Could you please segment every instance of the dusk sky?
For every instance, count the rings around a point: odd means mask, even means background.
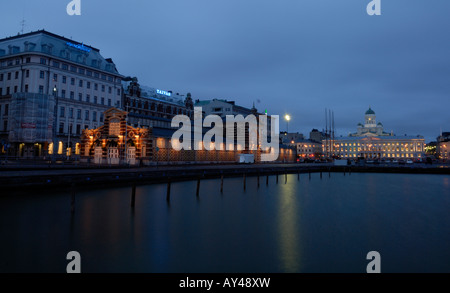
[[[240,105],[251,108],[253,101],[260,112],[267,109],[269,114],[292,115],[288,130],[303,133],[307,136],[312,128],[325,128],[325,108],[333,109],[337,134],[346,136],[350,132],[355,132],[357,123],[363,122],[365,111],[371,106],[387,132],[393,131],[398,135],[424,135],[427,142],[436,139],[441,130],[450,132],[450,0],[382,0],[382,16],[368,16],[366,7],[370,0],[214,0],[115,1],[82,0],[82,16],[68,16],[65,9],[70,0],[17,0],[2,2],[0,13],[0,38],[16,35],[22,29],[21,22],[25,18],[24,33],[42,29],[100,49],[104,58],[112,58],[121,74],[127,76],[137,76],[140,84],[185,94],[190,91],[194,99],[206,100],[212,98],[233,100]],[[279,129],[286,130],[286,124],[283,120]]]

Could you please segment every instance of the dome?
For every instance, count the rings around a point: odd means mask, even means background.
[[[369,108],[366,112],[365,114],[368,115],[375,115],[375,113],[369,106]]]

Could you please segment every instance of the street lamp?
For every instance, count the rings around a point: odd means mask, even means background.
[[[288,114],[286,114],[285,117],[284,117],[287,122],[287,133],[289,133],[288,129],[289,123],[289,122],[291,119],[290,115]]]
[[[56,136],[57,130],[56,132],[57,122],[58,103],[57,93],[57,89],[56,84],[53,89],[53,95],[55,99],[54,115],[53,128],[53,151],[52,162],[54,163],[56,160],[57,145],[56,140]]]

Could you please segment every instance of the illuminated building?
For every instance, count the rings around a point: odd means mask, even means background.
[[[11,145],[10,154],[26,158],[50,156],[57,157],[80,153],[80,137],[82,129],[97,128],[103,121],[103,112],[111,107],[121,107],[122,85],[122,78],[112,60],[103,58],[98,49],[46,31],[42,30],[0,39],[0,137]]]
[[[440,159],[447,160],[450,158],[450,132],[444,132],[437,138],[437,142],[436,153],[439,157]]]
[[[425,147],[424,139],[421,135],[413,136],[396,136],[392,133],[387,133],[383,131],[383,127],[381,123],[376,124],[376,118],[375,113],[371,108],[366,112],[365,119],[365,125],[359,124],[357,133],[350,134],[348,137],[338,137],[332,142],[333,146],[334,156],[342,158],[353,159],[363,158],[367,159],[396,160],[401,159],[405,160],[410,159],[420,159],[424,157]]]
[[[89,161],[95,164],[107,164],[116,165],[124,163],[134,165],[145,160],[147,161],[152,160],[153,150],[153,140],[152,129],[135,128],[131,126],[127,125],[127,112],[115,108],[111,108],[104,113],[104,124],[96,129],[87,129],[83,130],[81,142],[81,157],[83,161]]]

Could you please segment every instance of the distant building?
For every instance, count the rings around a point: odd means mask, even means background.
[[[383,127],[381,123],[376,124],[376,119],[375,112],[369,108],[365,115],[365,125],[358,125],[358,129],[357,133],[352,134],[348,137],[343,137],[335,138],[331,144],[332,148],[331,153],[336,157],[352,159],[362,158],[369,159],[420,159],[424,156],[425,150],[425,145],[423,136],[395,136],[392,132],[391,134],[383,132]]]
[[[193,119],[193,115],[194,111],[192,98],[190,92],[185,96],[178,93],[175,94],[171,91],[167,91],[145,86],[141,86],[138,82],[137,78],[124,78],[122,83],[124,88],[123,103],[123,109],[128,112],[128,124],[137,127],[147,128],[152,127],[171,128],[171,122],[173,117],[177,115],[185,115]]]
[[[224,118],[228,115],[242,115],[245,117],[248,115],[255,113],[254,108],[255,110],[254,104],[252,108],[247,108],[242,106],[236,105],[235,101],[231,101],[215,99],[210,100],[196,100],[194,107],[201,107],[204,114],[204,116],[213,115],[217,115]]]
[[[281,132],[280,135],[281,142],[285,144],[292,144],[295,142],[299,141],[304,140],[304,135],[300,133],[295,133]]]
[[[444,132],[437,138],[437,142],[436,153],[439,157],[440,159],[447,160],[450,158],[450,132]]]
[[[122,77],[111,59],[106,59],[100,54],[100,50],[85,44],[42,30],[0,39],[0,136],[2,143],[10,145],[9,154],[24,158],[42,157],[50,155],[63,156],[80,153],[80,136],[83,129],[96,128],[103,122],[103,112],[112,107],[121,107],[122,85]]]
[[[324,140],[328,137],[330,136],[325,133],[326,132],[322,132],[316,129],[313,129],[310,133],[309,138],[310,140],[321,143]]]
[[[384,128],[382,123],[381,122],[377,123],[376,120],[376,115],[374,111],[369,107],[365,114],[365,121],[364,125],[360,123],[358,123],[357,132],[349,135],[351,137],[361,137],[366,136],[364,137],[385,136],[393,136],[393,133],[388,133],[384,132]]]
[[[308,140],[302,139],[304,140],[299,140],[295,141],[292,145],[294,145],[296,149],[297,155],[297,157],[307,159],[318,159],[322,158],[323,154],[322,149],[322,144],[321,142],[317,142],[313,140]]]

